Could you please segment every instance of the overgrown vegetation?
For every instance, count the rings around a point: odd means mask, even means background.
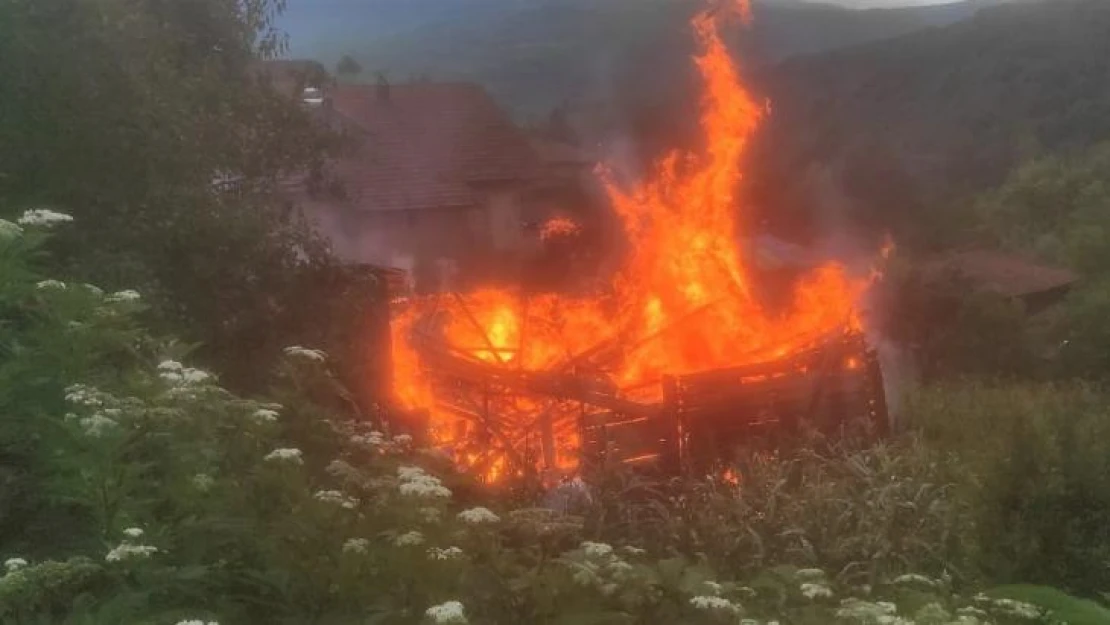
[[[1107,613],[1100,606],[1037,587],[989,589],[974,569],[976,549],[1011,544],[993,535],[972,544],[967,519],[984,504],[954,496],[959,473],[982,466],[986,477],[1000,478],[1005,469],[965,461],[958,467],[921,445],[752,458],[739,488],[710,480],[649,487],[626,483],[618,498],[605,484],[593,495],[568,483],[570,509],[509,508],[507,500],[459,501],[466,478],[451,473],[441,456],[308,401],[312,388],[331,384],[325,352],[291,345],[273,366],[275,389],[268,397],[242,398],[220,387],[215,376],[189,365],[180,344],[148,334],[135,320],[145,303],[136,291],[105,293],[92,285],[56,281],[40,274],[41,251],[50,228],[70,228],[67,215],[40,210],[0,224],[0,298],[6,322],[0,335],[0,408],[6,416],[0,438],[5,470],[0,538],[7,571],[0,579],[0,618],[9,623],[178,623],[193,619],[225,623],[660,623],[784,622],[789,623],[1048,623],[1059,613],[1075,614],[1072,623],[1098,623]],[[1058,552],[1062,563],[1075,557],[1068,549]]]
[[[610,472],[560,487],[541,506],[536,497],[490,493],[453,472],[447,459],[404,435],[390,435],[369,402],[354,403],[341,380],[365,381],[366,337],[348,329],[375,286],[344,275],[275,193],[285,176],[310,171],[334,144],[302,112],[251,79],[251,62],[282,47],[271,25],[280,1],[13,0],[0,6],[0,203],[0,347],[0,623],[87,625],[462,623],[625,624],[681,623],[927,625],[1109,622],[1110,562],[1110,393],[1105,388],[1110,350],[1110,259],[1106,256],[1109,148],[1039,158],[1016,170],[999,189],[953,205],[953,220],[931,229],[914,220],[903,222],[927,244],[949,243],[963,226],[993,243],[1068,265],[1084,278],[1063,304],[1034,317],[1013,300],[975,295],[957,282],[925,294],[913,281],[913,266],[891,269],[901,326],[891,337],[920,344],[931,381],[901,404],[905,432],[886,442],[804,440],[793,449],[747,455],[731,475],[661,479]],[[1034,128],[1049,148],[1094,143],[1100,99],[1093,97]],[[866,141],[854,147],[880,184],[869,197],[923,198]],[[1008,169],[1022,116],[1010,110],[995,138],[970,154],[1002,156],[969,173]],[[1095,3],[1075,2],[1057,23],[1090,33],[1106,15]],[[1106,39],[1080,38],[1072,50],[1097,68]],[[998,21],[984,18],[941,34],[953,46]],[[977,64],[932,83],[951,90],[980,77]],[[230,174],[242,184],[237,194],[214,193],[212,176]],[[1087,65],[1078,64],[1074,84],[1087,84]],[[843,137],[830,130],[814,140],[837,143]]]

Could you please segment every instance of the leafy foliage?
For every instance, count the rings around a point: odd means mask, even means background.
[[[689,481],[670,502],[603,490],[579,512],[522,507],[473,491],[436,451],[415,449],[412,437],[388,435],[314,401],[334,385],[327,354],[307,347],[289,346],[273,367],[274,397],[247,400],[220,387],[213,374],[188,366],[182,345],[152,336],[134,320],[145,304],[134,290],[107,294],[87,285],[42,279],[36,260],[51,228],[69,227],[53,222],[0,223],[2,325],[0,463],[4,471],[0,544],[7,571],[0,578],[0,619],[7,623],[178,623],[192,619],[236,623],[572,623],[765,623],[1038,623],[1053,617],[1034,604],[1052,601],[1059,611],[1078,609],[1057,595],[1021,601],[970,594],[945,571],[945,557],[958,573],[958,541],[947,536],[964,514],[925,449],[849,449],[754,460],[741,468],[745,480],[740,490],[711,481]],[[931,577],[916,572],[918,565],[940,571]],[[609,535],[618,546],[598,541]]]
[[[158,325],[204,343],[208,359],[239,378],[271,354],[257,344],[283,332],[299,312],[292,304],[299,274],[328,263],[327,250],[277,194],[279,180],[314,168],[336,139],[319,130],[294,102],[277,96],[252,75],[253,62],[281,50],[284,42],[272,25],[281,0],[205,0],[200,2],[17,0],[0,4],[0,76],[0,201],[12,208],[60,207],[79,218],[84,227],[55,238],[52,258],[65,278],[141,290]],[[220,192],[212,182],[221,175],[237,182],[237,192]],[[227,352],[236,353],[236,372]]]
[[[1095,387],[1079,384],[1055,385],[962,383],[922,389],[908,399],[905,409],[910,421],[934,447],[950,450],[961,458],[963,498],[976,502],[973,521],[967,525],[978,534],[972,540],[982,554],[977,558],[991,578],[1010,582],[1027,581],[1058,585],[1090,595],[1110,586],[1105,564],[1110,554],[1110,462],[1105,453],[1105,442],[1110,434],[1107,394]]]

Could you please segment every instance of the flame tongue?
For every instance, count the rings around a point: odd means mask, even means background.
[[[785,313],[772,314],[757,301],[737,243],[735,190],[739,181],[741,159],[766,110],[743,86],[719,33],[719,21],[734,11],[747,20],[751,13],[746,0],[732,0],[715,11],[699,13],[691,22],[702,51],[694,59],[705,86],[700,123],[706,142],[702,155],[671,153],[660,161],[649,178],[631,189],[622,189],[602,170],[612,206],[622,222],[633,251],[613,283],[614,306],[600,299],[574,299],[551,294],[530,298],[524,306],[516,295],[497,289],[485,289],[446,301],[448,319],[442,330],[447,343],[484,362],[530,371],[548,370],[598,346],[605,338],[620,339],[624,351],[608,372],[620,387],[643,386],[666,374],[681,374],[768,360],[785,356],[816,338],[856,322],[855,304],[868,281],[851,279],[841,265],[829,262],[800,279],[794,288],[793,301]],[[413,308],[394,321],[394,380],[399,400],[408,407],[431,410],[432,437],[443,444],[453,440],[456,418],[436,409],[436,397],[410,341],[421,311]],[[574,463],[575,434],[562,433],[560,466]]]

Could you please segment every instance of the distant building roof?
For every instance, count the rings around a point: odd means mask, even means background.
[[[925,263],[924,270],[927,276],[938,278],[945,274],[950,275],[954,274],[973,283],[977,288],[1007,297],[1026,297],[1066,289],[1077,280],[1076,274],[1066,269],[1044,265],[1023,256],[999,251],[980,249],[965,249],[942,254]]]
[[[539,159],[546,165],[559,165],[584,167],[596,164],[599,160],[596,155],[582,148],[568,143],[544,138],[532,138],[530,142]]]
[[[481,86],[467,83],[418,83],[392,85],[339,85],[329,91],[330,111],[358,129],[366,138],[355,151],[336,162],[334,168],[350,203],[363,210],[385,211],[468,206],[475,202],[473,184],[530,180],[539,173],[539,160],[527,139]]]

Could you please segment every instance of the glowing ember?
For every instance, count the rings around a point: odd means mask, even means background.
[[[571,219],[564,217],[554,217],[543,224],[540,230],[540,238],[545,241],[554,238],[567,236],[576,234],[581,231],[580,225]]]
[[[430,412],[430,435],[435,443],[451,447],[468,427],[457,415],[439,408],[436,394],[411,338],[439,333],[451,346],[483,362],[514,371],[548,371],[566,366],[576,357],[609,341],[618,348],[606,359],[605,375],[620,389],[656,395],[662,375],[677,375],[779,359],[839,330],[859,328],[855,305],[869,279],[853,279],[840,264],[829,262],[805,275],[795,284],[791,305],[784,311],[770,311],[756,299],[748,269],[742,263],[735,220],[740,161],[767,108],[745,89],[718,34],[719,22],[732,14],[748,19],[746,0],[719,11],[701,12],[691,23],[701,51],[694,59],[705,85],[700,123],[707,143],[701,155],[673,153],[661,160],[647,179],[631,189],[622,189],[602,170],[608,193],[633,250],[606,297],[571,298],[553,294],[533,296],[523,303],[517,294],[489,288],[454,298],[439,298],[436,303],[444,321],[435,329],[420,326],[430,307],[417,304],[396,316],[393,324],[394,382],[399,402],[406,407]],[[556,466],[570,470],[577,462],[578,433],[573,428],[555,432]],[[555,219],[543,227],[548,236],[578,228],[573,221]],[[491,480],[502,474],[508,460],[499,458],[479,469]],[[523,421],[514,427],[535,427]]]

